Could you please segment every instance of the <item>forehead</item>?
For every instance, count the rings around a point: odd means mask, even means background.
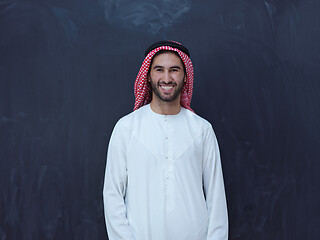
[[[179,53],[167,51],[166,52],[162,52],[158,54],[155,55],[152,60],[152,66],[155,65],[161,65],[165,66],[174,65],[183,66],[183,63],[181,59],[178,54]]]

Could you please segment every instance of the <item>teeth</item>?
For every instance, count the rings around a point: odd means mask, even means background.
[[[168,90],[174,87],[172,86],[162,86],[160,87],[166,90]]]

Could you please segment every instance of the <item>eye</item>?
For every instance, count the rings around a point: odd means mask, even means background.
[[[157,68],[156,71],[158,72],[162,72],[163,70],[164,69]]]

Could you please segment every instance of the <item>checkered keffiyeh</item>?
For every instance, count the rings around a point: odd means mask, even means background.
[[[174,51],[178,53],[182,60],[185,66],[187,78],[186,82],[183,87],[181,94],[181,98],[180,100],[181,106],[193,112],[193,111],[190,107],[193,89],[194,72],[192,63],[190,57],[186,54],[180,50],[176,48],[164,45],[156,48],[149,52],[145,58],[140,69],[135,81],[134,88],[135,100],[134,111],[145,105],[150,103],[152,99],[152,91],[151,87],[148,83],[147,77],[151,61],[153,57],[158,51],[165,50]],[[181,43],[175,42],[176,43],[180,45]]]

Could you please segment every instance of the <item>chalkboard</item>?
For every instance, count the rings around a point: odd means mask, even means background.
[[[34,0],[24,1],[2,0],[0,5],[0,240],[13,240],[74,239],[78,240],[107,239],[102,198],[106,150],[113,126],[120,117],[132,111],[134,101],[133,86],[136,75],[142,62],[145,49],[154,41],[170,39],[180,41],[189,48],[195,69],[194,95],[191,105],[195,112],[212,123],[220,145],[229,213],[229,240],[320,240],[320,181],[318,173],[320,169],[320,106],[320,2],[315,0],[241,0],[194,1],[190,0],[131,0],[72,1]]]

